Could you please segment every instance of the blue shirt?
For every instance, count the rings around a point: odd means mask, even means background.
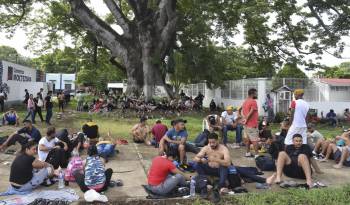
[[[32,139],[37,143],[39,142],[42,136],[41,135],[40,131],[36,128],[33,125],[31,130],[29,130],[29,129],[25,127],[17,131],[18,134],[24,134],[24,133],[29,135],[31,138]]]
[[[181,130],[178,132],[176,132],[175,128],[171,128],[173,129],[168,130],[165,135],[170,138],[170,139],[175,141],[179,141],[183,138],[187,138],[188,136],[188,134],[186,130]]]

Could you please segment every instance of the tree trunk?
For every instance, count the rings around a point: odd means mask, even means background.
[[[122,61],[120,65],[125,68],[128,79],[127,93],[133,92],[138,95],[142,89],[147,100],[151,99],[155,91],[165,93],[169,96],[173,96],[170,90],[165,84],[165,80],[160,68],[161,63],[169,52],[175,40],[176,28],[176,0],[158,0],[155,7],[149,7],[148,1],[142,0],[129,0],[127,1],[135,16],[133,20],[129,20],[115,0],[103,0],[118,23],[122,28],[124,32],[121,36],[107,23],[94,14],[86,5],[83,0],[68,0],[71,6],[72,13],[90,33],[94,35],[99,43],[110,50],[112,55],[113,60],[117,57]]]

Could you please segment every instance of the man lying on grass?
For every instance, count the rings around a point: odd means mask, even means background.
[[[301,179],[306,179],[306,183],[311,189],[313,185],[311,177],[312,172],[311,167],[311,163],[315,169],[316,173],[322,173],[315,161],[312,157],[312,153],[311,149],[307,144],[303,144],[303,139],[302,135],[298,134],[294,134],[292,139],[294,144],[286,146],[285,151],[280,152],[276,164],[276,172],[272,176],[267,179],[267,183],[270,184],[274,183],[278,184],[282,182],[281,177],[283,172],[287,177]]]

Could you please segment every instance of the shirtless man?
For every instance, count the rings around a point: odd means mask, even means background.
[[[207,146],[203,147],[199,153],[195,156],[194,160],[198,163],[197,168],[197,172],[199,175],[216,176],[220,178],[219,185],[219,189],[221,193],[224,192],[226,185],[225,183],[228,175],[228,166],[230,166],[231,162],[229,151],[227,147],[223,145],[219,144],[218,135],[215,133],[210,133],[208,137],[209,142]]]
[[[150,145],[150,142],[148,136],[149,136],[151,131],[146,123],[147,123],[147,118],[145,117],[141,117],[140,119],[140,123],[136,124],[132,129],[131,134],[135,143],[144,143],[148,145]]]

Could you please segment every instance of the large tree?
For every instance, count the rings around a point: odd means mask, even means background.
[[[67,11],[71,13],[63,19],[61,14],[55,10],[51,12],[56,20],[47,22],[47,27],[50,35],[56,38],[60,32],[49,32],[59,29],[69,33],[73,31],[62,26],[61,22],[70,23],[91,34],[96,40],[99,45],[109,49],[116,64],[127,72],[129,89],[144,90],[147,97],[151,97],[154,85],[164,86],[165,75],[161,67],[165,58],[173,48],[182,53],[187,65],[192,65],[198,68],[197,72],[207,68],[202,56],[210,58],[211,47],[216,44],[221,44],[227,47],[235,47],[233,36],[239,33],[244,36],[244,48],[248,49],[249,59],[266,67],[279,68],[283,63],[290,62],[307,65],[313,68],[314,64],[305,60],[305,55],[311,54],[318,57],[327,52],[339,57],[346,45],[342,37],[349,35],[350,25],[350,2],[346,0],[308,0],[304,1],[288,0],[246,0],[242,1],[222,0],[218,1],[194,0],[103,0],[110,12],[109,19],[104,19],[99,16],[86,4],[87,0],[35,0],[4,0],[0,2],[7,10],[1,14],[1,24],[7,26],[21,22],[28,23],[27,19],[23,18],[25,13],[29,11],[33,2],[43,2],[51,6],[55,4],[63,4]],[[124,32],[118,34],[113,28],[112,24],[118,24]],[[176,39],[181,42],[181,47],[174,44]],[[217,73],[215,68],[211,68],[211,73]],[[191,55],[192,51],[201,53]],[[203,76],[211,79],[211,75]],[[220,38],[219,42],[214,42]]]

